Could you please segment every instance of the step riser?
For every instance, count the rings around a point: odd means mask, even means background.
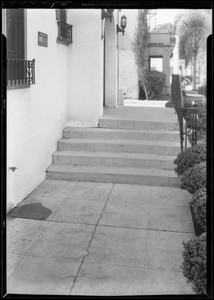
[[[58,141],[58,148],[56,148],[60,151],[88,151],[109,152],[115,152],[136,153],[147,153],[154,154],[173,155],[177,155],[180,151],[180,147],[164,146],[142,145],[133,145],[125,144],[127,145],[119,144],[114,143],[116,144],[88,143],[65,143]]]
[[[101,119],[99,125],[99,127],[103,128],[122,129],[126,129],[145,130],[179,130],[179,128],[178,123],[164,122],[149,122],[137,121],[123,120],[105,119]]]
[[[61,156],[54,155],[53,158],[53,163],[56,164],[63,165],[84,166],[94,166],[115,167],[140,168],[144,168],[149,169],[149,168],[156,169],[162,169],[173,170],[174,166],[173,161],[154,160],[136,159],[115,158],[101,157],[87,157],[80,156],[82,157],[72,156]]]
[[[64,173],[52,172],[47,171],[47,178],[50,179],[68,180],[73,181],[81,181],[94,182],[113,183],[130,184],[143,185],[152,186],[175,187],[180,187],[180,182],[179,178],[158,177],[154,175],[155,176],[123,175],[108,174],[92,173],[85,173],[73,172],[72,174],[68,173]]]
[[[143,133],[139,131],[139,133],[130,133],[122,132],[124,133],[110,132],[93,132],[67,131],[63,131],[63,138],[68,138],[66,139],[74,138],[78,139],[82,138],[91,139],[117,139],[138,140],[146,140],[165,141],[176,142],[180,140],[180,138],[179,134],[169,134],[163,132],[162,134],[154,133],[151,131],[147,133]]]

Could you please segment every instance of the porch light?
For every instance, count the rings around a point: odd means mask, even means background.
[[[60,16],[60,10],[58,9],[55,10],[56,14],[56,18],[57,22],[59,22]]]
[[[113,15],[113,13],[114,9],[106,9],[108,10],[102,9],[101,16],[102,20],[105,18],[110,20],[110,23]]]
[[[120,32],[122,32],[124,36],[125,29],[127,25],[127,18],[124,14],[121,18],[120,27],[119,27],[117,23],[117,33]]]

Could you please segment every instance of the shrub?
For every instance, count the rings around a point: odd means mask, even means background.
[[[202,162],[202,163],[196,165],[190,168],[186,171],[185,171],[181,177],[181,189],[185,189],[189,191],[189,192],[193,194],[194,193],[199,189],[205,187],[206,187],[206,162]]]
[[[190,112],[186,111],[184,117],[186,121],[187,125],[188,128],[192,128],[198,130],[204,130],[206,129],[207,117],[206,109],[206,105],[200,103],[198,104],[197,105],[197,124],[198,125],[194,126],[195,125],[193,121],[193,114]],[[187,103],[185,106],[186,108],[191,107],[191,105]]]
[[[196,219],[196,221],[200,224],[204,231],[206,231],[206,207],[207,201],[206,188],[200,188],[193,196],[193,198],[191,202]]]
[[[194,291],[198,294],[206,294],[207,277],[206,262],[206,233],[204,233],[199,236],[192,239],[185,243],[183,242],[184,247],[183,256],[182,268],[183,272],[184,275],[187,279],[192,285]]]
[[[145,76],[145,84],[148,96],[148,99],[154,99],[154,97],[158,96],[163,88],[165,84],[166,79],[166,75],[164,73],[156,71],[146,71]],[[142,86],[142,82],[141,75],[139,77],[141,86]]]
[[[207,96],[207,90],[206,85],[200,85],[202,86],[198,86],[198,94],[200,94],[206,96]]]
[[[191,167],[202,162],[205,162],[206,160],[206,143],[202,144],[195,145],[192,147],[188,148],[182,152],[178,154],[177,158],[174,160],[174,164],[176,164],[175,171],[176,172],[178,176],[180,176]]]
[[[207,117],[207,110],[206,105],[200,104],[197,105],[197,110],[199,121],[201,122],[202,126],[201,130],[202,129],[206,129]]]

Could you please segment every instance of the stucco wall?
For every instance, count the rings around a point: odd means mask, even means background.
[[[28,9],[27,14],[27,59],[36,59],[36,84],[26,89],[7,90],[7,168],[15,166],[17,171],[7,171],[7,206],[8,210],[20,202],[39,184],[45,179],[45,172],[52,160],[52,154],[56,151],[57,141],[62,137],[62,130],[70,120],[82,124],[96,123],[102,114],[102,77],[99,73],[102,71],[101,48],[100,10],[74,10],[68,11],[68,23],[73,24],[73,44],[67,46],[56,42],[58,31],[55,14],[55,9]],[[48,47],[38,46],[38,31],[48,34]]]
[[[69,125],[88,126],[97,126],[99,119],[103,112],[100,103],[102,103],[103,93],[103,69],[102,52],[103,42],[101,39],[101,9],[70,9],[68,12],[68,20],[73,26],[73,42],[68,64],[69,70],[69,80],[68,84],[69,98]]]
[[[173,47],[163,46],[164,47],[156,46],[151,46],[151,44],[149,48],[147,48],[147,56],[163,56],[163,73],[167,74],[166,75],[166,85],[169,86],[170,84],[170,56],[172,48]],[[148,60],[148,65],[149,63],[149,58]]]
[[[169,45],[170,43],[170,33],[150,33],[150,38],[149,42],[152,43],[163,43],[165,45]]]

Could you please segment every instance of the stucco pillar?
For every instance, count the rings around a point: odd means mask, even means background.
[[[113,107],[116,106],[117,102],[117,62],[116,41],[116,35],[115,22],[113,17],[111,21],[111,23],[109,20],[105,20],[105,73],[105,106]]]

